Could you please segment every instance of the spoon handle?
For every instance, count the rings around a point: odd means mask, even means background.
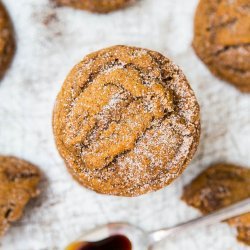
[[[179,224],[171,228],[162,229],[160,230],[154,231],[149,234],[150,244],[153,245],[158,242],[173,234],[189,230],[187,229],[192,229],[196,227],[204,226],[208,226],[236,216],[250,212],[250,198],[247,199],[217,211],[209,214],[189,221],[181,224]]]

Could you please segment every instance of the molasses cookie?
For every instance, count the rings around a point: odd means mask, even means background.
[[[93,12],[103,13],[107,13],[121,8],[125,7],[135,0],[55,0],[53,1],[59,5],[65,6],[69,6],[74,8],[87,10]]]
[[[20,159],[14,157],[6,156],[0,156],[0,236],[4,234],[12,222],[17,221],[22,215],[23,209],[30,199],[36,197],[39,193],[37,186],[40,180],[40,172],[35,166],[30,163]]]
[[[198,146],[200,130],[199,106],[193,91],[181,70],[171,61],[159,53],[145,49],[125,46],[116,46],[98,51],[87,56],[73,68],[66,79],[58,96],[54,109],[53,126],[56,143],[59,151],[71,173],[80,183],[89,188],[101,193],[124,196],[136,196],[162,188],[170,183],[181,174],[192,158]]]
[[[193,46],[197,54],[215,75],[231,83],[244,92],[250,92],[250,4],[249,0],[234,0],[230,1],[226,0],[200,0],[196,13],[195,20],[195,30]]]
[[[245,168],[237,166],[231,164],[221,163],[222,164],[217,164],[210,167],[202,173],[188,185],[184,189],[182,198],[187,204],[199,209],[202,213],[206,214],[230,205],[237,202],[250,197],[250,169]],[[250,245],[250,213],[227,220],[229,224],[237,228],[238,232],[238,239],[243,242]]]
[[[250,246],[250,213],[248,213],[243,215],[230,219],[227,221],[230,226],[237,228],[238,235],[237,236],[238,241],[242,242],[245,244]]]
[[[15,49],[14,34],[11,22],[9,17],[2,3],[0,1],[0,78],[2,78],[5,72],[9,66],[12,60],[12,58],[14,54]]]

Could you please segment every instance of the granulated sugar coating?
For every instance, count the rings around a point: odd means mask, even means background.
[[[87,56],[77,65],[73,69],[65,81],[56,101],[53,122],[54,132],[58,149],[72,175],[83,185],[98,192],[107,194],[125,196],[136,196],[162,188],[172,182],[186,167],[192,158],[198,146],[200,131],[199,107],[194,94],[181,70],[168,59],[156,52],[139,48],[123,46],[116,46],[93,53]]]

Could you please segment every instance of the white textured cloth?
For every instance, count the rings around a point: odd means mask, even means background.
[[[14,224],[0,243],[0,250],[61,250],[66,244],[80,235],[86,230],[110,221],[128,221],[148,230],[170,226],[200,215],[197,211],[180,201],[183,185],[187,183],[210,164],[219,161],[226,161],[250,166],[250,95],[242,94],[232,87],[214,77],[196,56],[191,48],[193,16],[198,0],[142,0],[130,8],[105,15],[99,15],[67,8],[55,8],[45,0],[3,0],[12,18],[16,31],[18,49],[11,67],[0,85],[0,153],[18,156],[37,164],[47,177],[42,186],[43,191],[40,198],[30,203],[22,219]],[[51,123],[53,104],[64,79],[72,67],[88,53],[114,44],[123,44],[139,46],[158,51],[175,61],[183,70],[195,91],[201,107],[202,119],[202,133],[200,145],[195,157],[190,165],[180,178],[163,190],[136,198],[122,198],[99,195],[80,186],[71,178],[55,148]],[[248,248],[236,242],[235,231],[226,224],[219,224],[214,226],[193,231],[168,240],[164,243],[162,249],[181,250],[185,249],[196,250],[242,250]]]

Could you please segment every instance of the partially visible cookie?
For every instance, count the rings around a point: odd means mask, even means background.
[[[14,32],[13,29],[10,19],[2,3],[0,1],[0,78],[2,78],[3,77],[5,72],[8,68],[12,60],[15,50]]]
[[[0,156],[0,237],[4,234],[9,227],[11,223],[19,219],[22,215],[24,207],[28,203],[30,199],[35,197],[40,193],[37,187],[40,180],[41,176],[40,172],[37,167],[26,161],[19,159],[15,157],[7,156]]]
[[[248,213],[243,215],[242,215],[228,220],[229,225],[230,225],[237,228],[238,233],[237,238],[240,241],[250,246],[250,213]]]
[[[231,164],[221,163],[222,164],[217,164],[210,167],[203,172],[197,177],[188,185],[184,189],[182,198],[187,204],[199,209],[202,213],[206,214],[219,209],[225,207],[242,200],[250,197],[250,169],[245,168],[237,166]],[[229,224],[237,228],[238,232],[238,240],[250,245],[250,213],[227,220]]]
[[[53,1],[59,5],[65,6],[69,6],[74,8],[87,10],[93,12],[102,13],[106,13],[125,7],[133,1],[135,0],[55,0]]]
[[[244,92],[250,92],[250,4],[249,0],[201,0],[196,11],[195,21],[193,46],[197,54],[205,64],[206,64],[213,74],[229,82]]]

